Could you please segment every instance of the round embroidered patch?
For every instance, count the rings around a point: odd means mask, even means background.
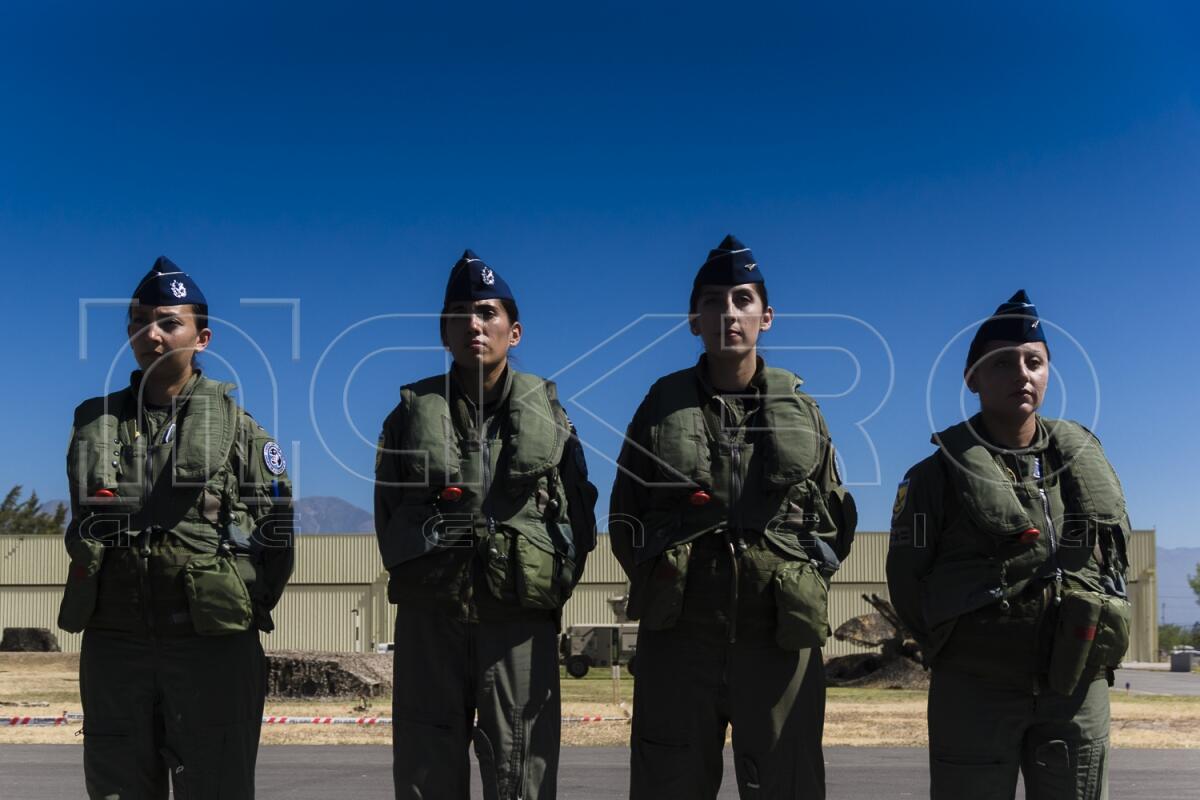
[[[263,452],[263,460],[268,470],[275,475],[280,475],[286,470],[286,460],[278,444],[274,441],[269,441],[264,445]]]

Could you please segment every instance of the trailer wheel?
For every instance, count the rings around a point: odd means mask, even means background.
[[[572,677],[578,679],[584,678],[588,673],[590,666],[590,659],[585,655],[578,654],[567,657],[565,664],[567,673]]]

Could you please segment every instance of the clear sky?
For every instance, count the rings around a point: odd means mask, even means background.
[[[1200,446],[1194,342],[1200,248],[1200,16],[1186,4],[899,3],[801,4],[606,3],[428,4],[8,3],[0,14],[0,269],[0,354],[7,375],[0,488],[19,482],[46,498],[65,497],[64,456],[73,406],[125,380],[134,363],[123,347],[123,308],[92,301],[125,297],[161,252],[195,276],[218,318],[208,371],[238,380],[246,406],[281,438],[303,495],[335,495],[370,509],[374,439],[402,384],[444,368],[432,317],[439,308],[446,274],[465,246],[477,250],[515,289],[526,330],[518,367],[557,379],[606,503],[621,432],[652,379],[692,363],[701,348],[680,324],[695,268],[728,231],[754,248],[780,319],[764,341],[769,362],[796,370],[822,404],[867,529],[885,529],[897,480],[930,450],[929,432],[962,418],[961,365],[969,337],[954,337],[1023,287],[1048,319],[1055,377],[1046,410],[1093,426],[1123,478],[1136,527],[1157,527],[1161,546],[1194,544]]]

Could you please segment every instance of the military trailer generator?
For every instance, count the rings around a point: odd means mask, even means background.
[[[634,674],[638,624],[633,623],[575,625],[568,628],[562,639],[561,649],[566,670],[569,675],[577,679],[585,677],[591,667],[610,667],[615,663],[625,666],[630,675]]]

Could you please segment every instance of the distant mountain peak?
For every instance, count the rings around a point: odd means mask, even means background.
[[[297,532],[304,534],[355,533],[374,533],[373,515],[341,498],[332,496],[309,496],[297,500],[295,504],[297,519]]]

